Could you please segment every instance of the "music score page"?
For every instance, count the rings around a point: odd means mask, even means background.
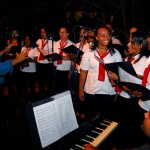
[[[49,145],[63,137],[65,135],[78,128],[79,127],[77,122],[74,110],[71,96],[70,91],[66,91],[66,92],[53,96],[54,100],[33,108],[36,123],[42,147],[43,148]]]

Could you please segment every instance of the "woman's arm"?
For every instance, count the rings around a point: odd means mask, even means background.
[[[84,101],[84,90],[83,92],[85,81],[86,81],[87,73],[89,71],[80,69],[79,83],[79,99],[83,101]]]

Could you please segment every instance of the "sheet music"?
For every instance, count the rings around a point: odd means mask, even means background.
[[[63,137],[65,135],[78,128],[80,126],[78,126],[74,110],[70,93],[70,91],[69,91],[62,93],[52,97],[50,98],[54,98],[54,100],[33,108],[34,113],[38,131],[42,147],[43,148],[49,145]]]

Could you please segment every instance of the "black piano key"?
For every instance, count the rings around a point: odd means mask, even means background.
[[[94,130],[92,130],[92,132],[97,133],[99,136],[100,133]]]
[[[104,131],[96,128],[92,130],[94,130],[95,131],[99,133],[99,134],[103,132]]]
[[[81,139],[77,144],[83,146],[85,144],[86,144],[90,143],[86,141]]]
[[[98,128],[105,130],[107,127],[104,125],[100,124],[96,127],[100,127]]]
[[[104,130],[98,127],[95,127],[95,129],[99,130],[100,133],[104,132],[102,131]]]
[[[87,143],[91,144],[93,141],[98,140],[99,140],[98,138],[101,134],[102,133],[111,125],[113,121],[107,119],[103,119],[105,120],[101,120],[98,124],[98,122],[95,124],[90,125],[88,129],[87,127],[85,131],[84,129],[84,135],[80,136],[80,140],[79,138],[78,140],[74,145],[74,146],[70,148],[73,148],[69,150],[83,150],[83,145],[85,144],[89,144]]]
[[[89,142],[92,142],[93,140],[94,139],[86,136],[83,138],[81,138]]]
[[[114,122],[110,120],[108,120],[110,119],[106,119],[104,120],[110,123]]]
[[[82,148],[80,148],[74,145],[71,149],[70,147],[70,150],[82,150]]]
[[[111,123],[104,120],[103,124],[106,124],[108,127]]]
[[[89,141],[84,138],[82,140],[90,144],[92,142]]]
[[[87,134],[89,136],[95,138],[99,135],[98,134],[91,132]]]
[[[81,145],[75,144],[76,147],[80,148],[80,150],[84,149],[83,148],[83,146]]]

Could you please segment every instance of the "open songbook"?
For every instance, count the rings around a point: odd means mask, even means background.
[[[131,63],[132,62],[120,62],[106,63],[99,57],[95,55],[94,54],[95,59],[99,61],[99,63],[103,64],[104,68],[105,66],[106,71],[110,71],[115,73],[115,74],[119,75],[118,68],[121,68],[130,74],[136,77],[137,77],[137,75]]]
[[[128,93],[133,97],[134,97],[133,95],[135,95],[135,97],[139,97],[140,97],[142,101],[150,100],[150,90],[146,88],[143,86],[142,85],[142,79],[139,78],[127,72],[127,71],[120,67],[118,67],[118,71],[120,79],[119,83],[121,87],[125,87]],[[132,95],[130,94],[134,94]]]
[[[75,56],[79,55],[78,56],[78,57],[76,58],[81,59],[82,56],[84,52],[78,48],[74,45],[73,44],[69,46],[62,49],[60,49],[68,54],[71,54]]]
[[[120,81],[119,84],[122,88],[124,85],[127,91],[131,96],[132,97],[137,97],[141,98],[142,101],[150,100],[150,90],[139,84],[128,82],[124,82]]]
[[[118,68],[122,68],[124,70],[128,73],[136,77],[137,77],[137,75],[134,68],[133,67],[131,63],[132,62],[116,62],[114,63],[109,63],[105,64],[105,65],[108,70],[113,72],[117,74],[118,76],[119,74],[119,73],[118,70],[119,72]]]

